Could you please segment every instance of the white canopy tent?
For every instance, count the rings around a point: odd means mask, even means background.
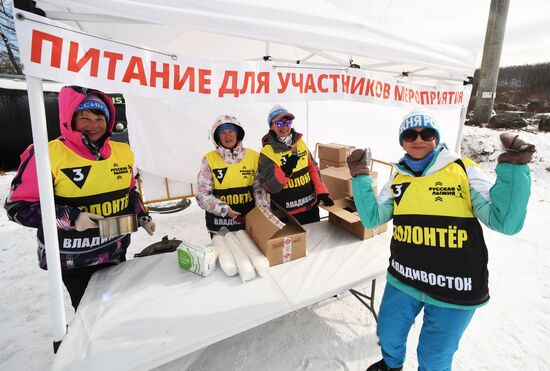
[[[152,173],[191,182],[195,179],[201,156],[213,147],[208,138],[210,124],[218,114],[231,113],[240,119],[246,131],[245,145],[259,149],[261,136],[267,132],[267,113],[272,103],[284,103],[297,117],[295,128],[306,134],[306,141],[311,145],[317,142],[342,142],[360,147],[371,146],[376,158],[394,160],[401,151],[396,139],[401,116],[412,107],[423,105],[433,109],[442,129],[442,139],[453,147],[458,145],[470,88],[461,82],[474,73],[474,54],[457,48],[412,40],[359,20],[323,1],[280,1],[276,2],[238,1],[142,1],[78,0],[70,1],[38,1],[37,6],[46,12],[46,18],[15,10],[17,33],[27,80],[37,162],[54,316],[54,341],[61,341],[65,333],[65,325],[53,199],[42,92],[42,78],[125,94],[131,142],[136,155],[136,166]],[[191,73],[183,84],[183,68]]]
[[[428,87],[442,91],[448,86],[459,85],[473,72],[474,57],[472,53],[447,46],[429,44],[394,34],[356,19],[325,2],[285,2],[258,4],[246,1],[196,2],[166,2],[153,5],[142,1],[132,2],[72,2],[70,9],[63,7],[64,1],[50,1],[38,4],[53,16],[76,28],[65,35],[73,40],[79,31],[89,32],[93,37],[79,41],[81,45],[101,44],[109,51],[117,49],[126,55],[142,55],[144,60],[158,59],[156,70],[167,61],[215,71],[222,65],[227,70],[240,72],[238,84],[241,88],[246,82],[242,75],[248,72],[273,71],[272,76],[279,71],[293,71],[286,74],[315,72],[314,77],[319,78],[320,73],[363,76],[366,72],[371,79],[421,89]],[[126,98],[131,143],[136,153],[136,165],[147,172],[189,182],[194,182],[201,155],[212,148],[208,137],[210,126],[216,116],[223,113],[233,114],[241,120],[247,133],[246,145],[259,149],[261,136],[266,133],[265,118],[272,103],[296,102],[288,107],[297,115],[296,129],[306,134],[306,141],[312,145],[319,141],[345,141],[349,144],[363,146],[355,132],[357,117],[365,117],[361,120],[393,128],[377,132],[388,133],[386,138],[377,137],[373,152],[380,158],[390,159],[399,149],[394,134],[400,120],[411,105],[406,102],[392,102],[342,94],[298,94],[288,88],[286,94],[241,94],[238,98],[230,93],[220,98],[214,89],[210,94],[175,94],[175,89],[145,88],[134,81],[124,86],[100,78],[88,79],[86,65],[78,73],[62,74],[62,69],[46,71],[49,78],[81,84],[113,92],[123,92]],[[450,126],[441,130],[450,146],[456,145],[462,105],[468,100],[465,95],[459,104],[430,105],[439,110],[440,123]],[[226,77],[221,70],[217,77],[211,73],[211,86],[222,87]],[[374,106],[354,103],[372,102],[378,105],[391,105],[398,109],[376,111]],[[338,123],[339,133],[316,126]],[[166,159],[186,158],[185,165],[175,161],[158,159],[163,153]],[[360,70],[350,68],[350,60],[361,66]],[[157,153],[155,142],[163,148],[162,154]],[[316,130],[310,130],[310,123],[315,123]],[[46,72],[43,64],[35,66]],[[188,149],[183,158],[181,148]],[[79,54],[87,49],[80,47]]]
[[[297,3],[290,0],[271,2],[246,0],[218,1],[161,1],[152,3],[144,0],[119,2],[110,0],[91,1],[79,0],[68,2],[61,0],[38,1],[38,5],[53,19],[75,20],[67,23],[86,32],[135,45],[147,46],[174,55],[182,53],[186,55],[222,59],[255,60],[267,54],[279,59],[305,61],[310,54],[324,55],[328,58],[347,62],[349,56],[362,57],[370,70],[398,72],[422,69],[424,75],[432,75],[463,80],[472,73],[475,56],[472,52],[445,45],[428,43],[392,33],[376,25],[369,24],[323,1],[301,1]],[[273,44],[268,48],[264,47],[266,42]]]

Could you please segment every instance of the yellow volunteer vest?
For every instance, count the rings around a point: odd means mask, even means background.
[[[214,150],[206,154],[205,157],[210,167],[214,184],[213,195],[230,206],[234,210],[240,212],[243,218],[255,205],[253,193],[253,183],[257,172],[259,155],[256,151],[246,148],[244,157],[239,163],[233,164],[226,163],[220,155]],[[206,212],[206,222],[208,230],[215,232],[222,227],[226,227],[232,231],[243,229],[245,225],[228,217],[222,217]]]
[[[299,157],[297,164],[290,178],[281,191],[277,193],[271,194],[271,199],[286,210],[292,214],[296,210],[305,208],[307,209],[313,207],[317,201],[312,180],[310,176],[308,164],[308,147],[301,138],[297,143],[297,154]],[[276,153],[271,145],[265,145],[260,152],[266,156],[278,166],[283,165],[292,154],[291,150]]]
[[[115,142],[110,142],[111,150],[111,156],[107,159],[99,161],[91,160],[81,157],[67,147],[59,140],[49,141],[50,163],[52,171],[55,202],[60,205],[72,206],[88,212],[106,217],[130,213],[129,206],[129,195],[133,174],[133,166],[134,158],[132,152],[127,144]],[[99,238],[99,229],[89,229],[82,232],[58,229],[60,251],[64,253],[80,253],[95,250],[113,242],[114,238]],[[38,235],[40,241],[43,241],[41,228]]]
[[[89,212],[107,217],[120,214],[128,207],[129,191],[133,175],[133,154],[128,145],[123,143],[113,142],[109,143],[112,149],[110,159],[98,161],[82,158],[57,139],[49,143],[52,172],[54,179],[54,192],[56,200],[59,204],[73,206]]]
[[[399,174],[394,178],[391,186],[394,197],[393,231],[389,272],[399,280],[422,291],[435,298],[450,303],[462,305],[476,305],[488,300],[488,290],[487,251],[480,225],[472,210],[468,178],[462,160],[457,160],[432,175],[416,177]],[[471,161],[465,159],[469,166]]]

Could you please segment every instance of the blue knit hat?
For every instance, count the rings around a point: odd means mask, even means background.
[[[292,113],[287,112],[289,111],[283,107],[279,105],[274,105],[271,109],[268,115],[268,124],[270,127],[274,119],[280,119],[284,117],[287,117],[294,121],[295,117]]]
[[[240,142],[244,139],[245,133],[239,121],[235,116],[227,115],[219,115],[215,120],[212,126],[211,133],[211,137],[216,147],[220,145],[219,140],[220,133],[225,130],[231,130],[237,134],[237,141]]]
[[[430,112],[423,110],[416,110],[407,114],[404,118],[399,129],[399,142],[402,147],[403,143],[403,132],[410,129],[421,128],[427,128],[434,129],[436,133],[436,144],[439,144],[440,138],[439,126],[437,122]]]
[[[81,102],[79,106],[76,108],[75,113],[86,110],[98,110],[102,112],[105,117],[106,122],[109,123],[110,115],[109,109],[103,101],[98,95],[93,94],[85,98],[85,100]]]
[[[214,135],[218,135],[222,132],[226,130],[228,130],[232,131],[236,133],[238,132],[237,126],[235,124],[231,123],[225,123],[218,126],[218,127],[215,131]]]

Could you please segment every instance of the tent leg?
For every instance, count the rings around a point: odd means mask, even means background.
[[[53,348],[54,354],[56,354],[63,340],[58,340],[60,341],[53,341]],[[68,325],[66,325],[66,329],[65,331],[66,333],[68,329]]]
[[[54,354],[56,354],[58,349],[62,342],[62,340],[58,341],[53,341],[53,350]]]
[[[47,130],[42,79],[26,75],[29,104],[38,181],[41,211],[48,270],[48,277],[50,290],[51,306],[53,316],[54,352],[61,342],[66,332],[66,320],[65,313],[58,240],[51,170],[49,155]]]
[[[349,291],[372,313],[374,318],[376,322],[378,321],[378,317],[376,311],[374,307],[374,303],[376,283],[376,279],[373,279],[371,283],[371,292],[370,296],[364,294],[354,289],[350,289]],[[363,299],[363,298],[368,300],[368,303],[364,300]]]

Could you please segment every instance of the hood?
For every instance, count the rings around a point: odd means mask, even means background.
[[[103,148],[107,144],[111,135],[116,117],[115,108],[111,98],[106,94],[97,90],[74,86],[64,86],[61,90],[58,96],[58,101],[61,136],[65,138],[66,142],[70,143],[71,147],[76,147],[79,149],[86,148],[82,142],[81,133],[73,130],[72,125],[71,125],[75,111],[81,102],[85,100],[87,96],[94,94],[98,95],[104,102],[108,108],[110,113],[110,118],[107,124],[107,137],[103,144]]]
[[[222,125],[226,123],[230,123],[236,126],[238,131],[237,136],[237,147],[243,146],[241,145],[245,135],[245,132],[240,123],[234,116],[228,115],[222,115],[217,117],[213,124],[211,128],[210,137],[212,142],[216,148],[224,148],[216,142],[214,134],[217,128]]]

